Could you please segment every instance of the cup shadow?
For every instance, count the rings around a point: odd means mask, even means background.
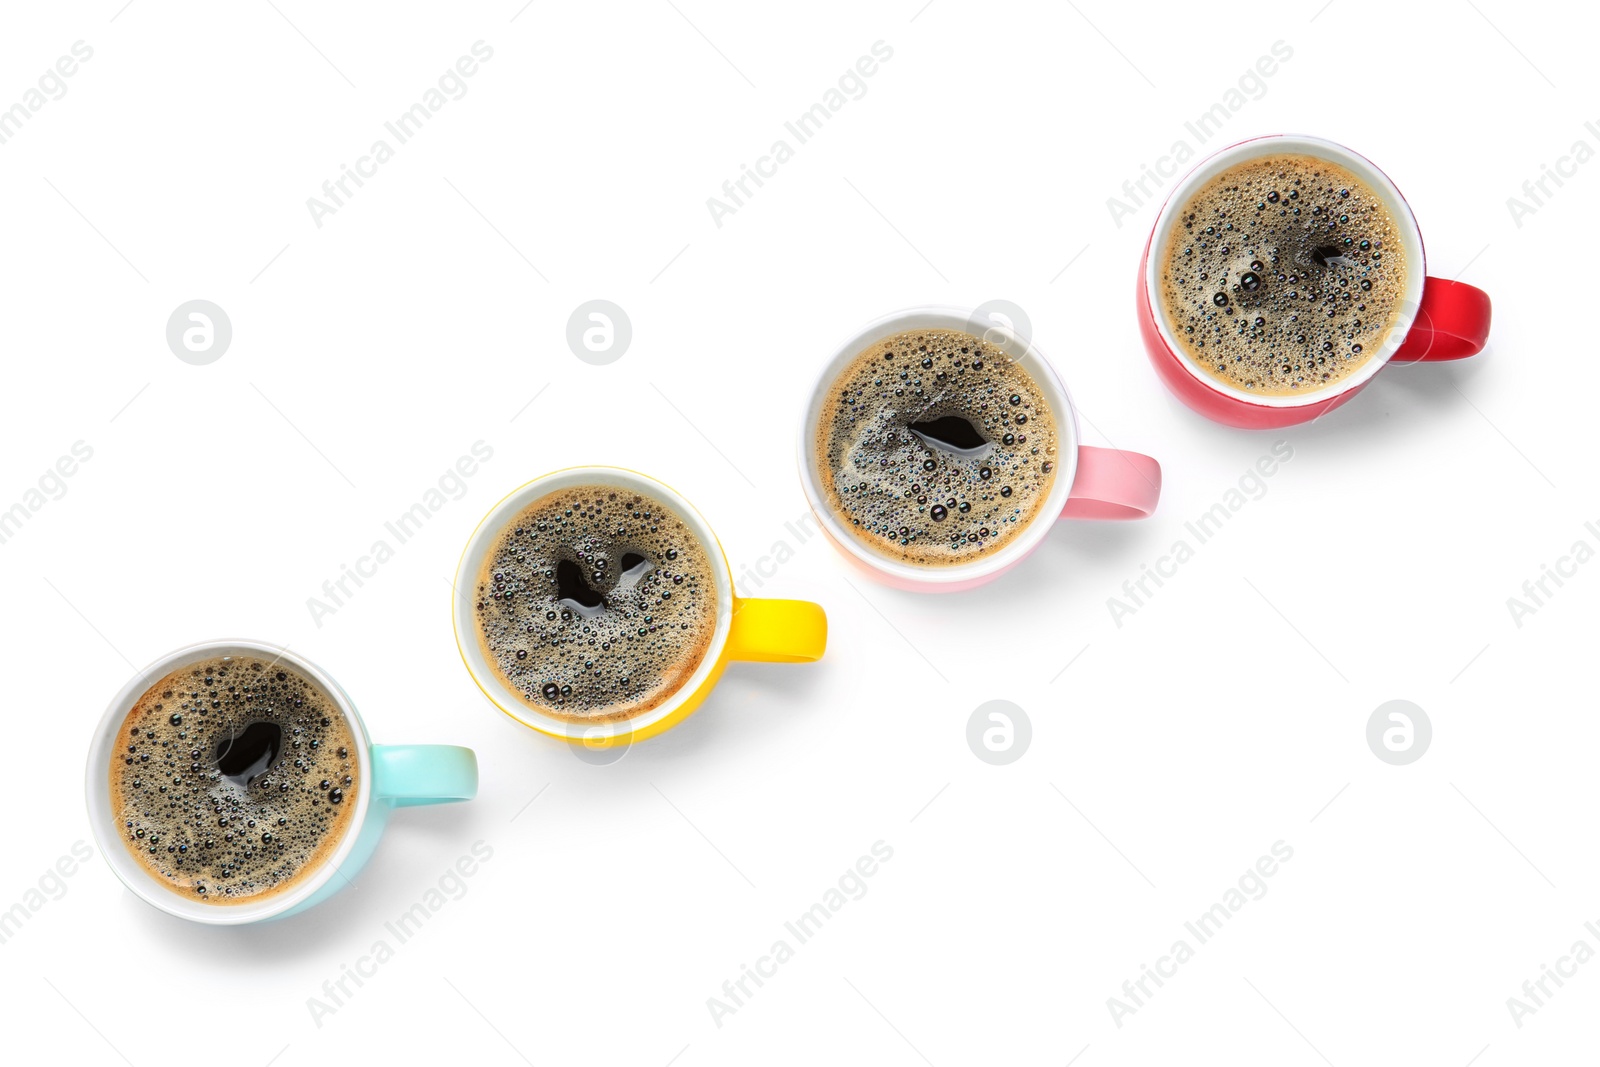
[[[1012,609],[1017,603],[1036,597],[1045,583],[1053,595],[1079,595],[1091,588],[1091,579],[1097,580],[1121,567],[1134,566],[1148,551],[1147,540],[1154,532],[1147,521],[1105,521],[1060,519],[1032,553],[1007,572],[975,589],[945,593],[928,593],[900,589],[867,579],[851,579],[892,619],[917,615],[944,623],[968,625],[975,616]]]
[[[466,825],[473,817],[472,802],[406,809],[394,815],[371,859],[349,884],[333,896],[306,911],[285,918],[235,926],[214,926],[179,918],[151,906],[118,882],[123,904],[130,909],[129,921],[143,925],[180,952],[229,960],[247,960],[270,965],[325,954],[352,935],[366,940],[382,916],[403,910],[406,902],[384,890],[398,886],[412,893],[430,871],[418,871],[414,854],[459,845],[470,837]]]
[[[507,759],[552,775],[558,770],[564,783],[579,784],[607,777],[615,784],[644,787],[666,767],[686,761],[702,761],[750,744],[751,731],[791,731],[819,706],[817,694],[826,686],[828,666],[837,654],[830,651],[819,662],[796,664],[735,662],[728,664],[716,687],[687,719],[659,735],[621,747],[595,750],[545,735],[508,719],[502,724],[506,735],[496,738],[491,747],[507,753]]]
[[[1475,357],[1435,364],[1397,364],[1382,369],[1358,395],[1326,415],[1311,422],[1279,428],[1245,429],[1221,424],[1191,410],[1167,392],[1169,410],[1204,438],[1196,447],[1205,448],[1244,436],[1265,439],[1287,438],[1309,444],[1345,442],[1365,448],[1388,445],[1414,437],[1435,420],[1448,417],[1461,408],[1471,406],[1465,397],[1465,387],[1487,370],[1493,354],[1492,346]]]

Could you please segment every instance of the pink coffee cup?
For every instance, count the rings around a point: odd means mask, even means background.
[[[1053,518],[1122,520],[1147,518],[1157,506],[1162,474],[1157,461],[1143,454],[1081,444],[1076,412],[1064,385],[1036,345],[1005,330],[998,333],[976,326],[973,313],[950,307],[925,307],[896,312],[866,325],[841,342],[824,365],[807,399],[799,435],[798,460],[803,490],[820,527],[844,557],[866,575],[897,588],[922,592],[951,592],[976,588],[1010,570],[1040,546],[1054,524]],[[827,500],[819,474],[815,443],[823,407],[837,377],[864,349],[890,336],[915,329],[947,329],[980,335],[997,344],[1022,366],[1048,399],[1057,423],[1060,444],[1058,466],[1050,494],[1036,516],[1020,534],[992,552],[971,561],[945,566],[921,566],[890,558],[849,532]]]

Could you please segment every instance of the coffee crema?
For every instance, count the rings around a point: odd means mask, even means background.
[[[1264,396],[1292,396],[1334,387],[1364,366],[1381,347],[1400,314],[1409,268],[1400,228],[1380,194],[1341,165],[1305,154],[1279,154],[1241,162],[1208,181],[1181,206],[1160,255],[1159,295],[1165,320],[1186,356],[1216,381]]]
[[[816,463],[828,507],[846,530],[874,550],[894,560],[926,567],[967,563],[1010,544],[1034,519],[1051,492],[1059,444],[1056,417],[1043,391],[1022,366],[999,347],[965,332],[945,328],[904,331],[869,345],[835,378],[823,403],[814,441]]]
[[[319,868],[343,838],[359,788],[360,767],[354,731],[331,696],[291,666],[245,655],[216,657],[174,670],[147,689],[124,719],[109,774],[112,812],[127,847],[149,873],[175,891],[210,904],[227,905],[254,901],[292,889]]]
[[[718,596],[711,553],[687,523],[662,501],[620,486],[594,484],[556,490],[531,503],[502,528],[477,578],[475,608],[479,646],[498,678],[539,713],[572,722],[606,722],[631,719],[663,704],[690,679],[706,654],[717,628]]]

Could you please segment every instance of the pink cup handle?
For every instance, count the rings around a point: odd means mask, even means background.
[[[1159,462],[1141,453],[1081,445],[1074,484],[1061,514],[1065,518],[1104,520],[1125,520],[1146,518],[1153,514],[1159,498],[1162,477]]]

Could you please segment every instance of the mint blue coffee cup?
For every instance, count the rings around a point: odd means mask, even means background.
[[[331,676],[307,660],[271,643],[246,640],[221,640],[188,646],[162,657],[135,675],[110,703],[97,728],[90,750],[86,773],[86,797],[96,845],[114,873],[137,896],[168,914],[210,925],[238,925],[284,918],[307,910],[348,886],[373,854],[392,814],[399,808],[471,800],[477,793],[478,773],[475,755],[470,749],[449,745],[373,745],[353,701]],[[350,817],[344,821],[340,839],[310,873],[299,876],[282,890],[236,903],[218,904],[188,896],[154,876],[133,854],[116,821],[110,786],[111,762],[120,756],[121,730],[131,710],[150,687],[175,670],[226,655],[252,657],[291,667],[324,691],[343,714],[354,737],[358,766]]]

